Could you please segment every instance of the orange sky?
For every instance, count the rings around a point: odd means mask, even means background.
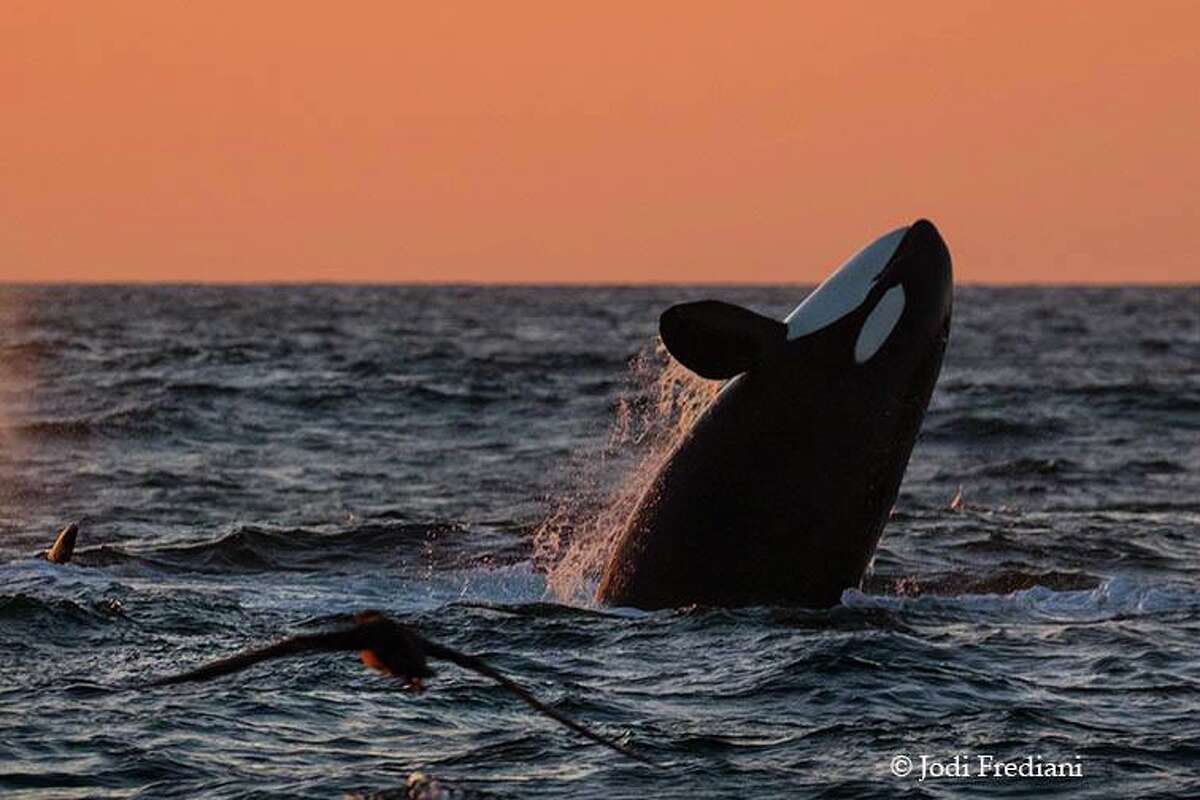
[[[800,2],[474,3],[108,2],[8,1],[0,18],[0,280],[702,281],[815,281],[876,233],[923,215],[938,223],[951,246],[960,282],[1200,281],[1200,2]]]

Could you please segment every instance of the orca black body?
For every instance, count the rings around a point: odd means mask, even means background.
[[[837,604],[845,588],[859,587],[891,511],[939,371],[949,332],[952,303],[952,265],[946,246],[932,223],[922,220],[887,234],[852,257],[782,322],[715,301],[677,305],[663,314],[659,329],[670,352],[690,369],[709,378],[732,378],[676,448],[639,501],[611,556],[597,592],[600,602],[651,609],[696,604],[720,606],[789,605],[825,607]]]
[[[43,557],[49,562],[57,564],[65,564],[71,561],[76,545],[79,528],[78,523],[72,522],[59,531],[51,548],[43,553]]]

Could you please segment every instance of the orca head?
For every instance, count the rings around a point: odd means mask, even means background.
[[[860,366],[872,360],[889,341],[910,340],[913,348],[920,349],[920,339],[947,334],[952,286],[949,252],[933,224],[923,219],[883,235],[851,257],[781,322],[738,306],[712,300],[679,304],[666,310],[660,318],[660,335],[671,355],[702,377],[724,379],[771,364],[783,364],[789,356],[811,358],[818,349],[829,367],[842,370],[846,355]]]
[[[921,218],[912,224],[886,233],[853,255],[794,309],[785,319],[789,344],[825,332],[853,343],[852,358],[855,364],[864,365],[877,355],[889,340],[907,336],[944,336],[948,326],[952,296],[952,278],[949,252],[935,225]]]

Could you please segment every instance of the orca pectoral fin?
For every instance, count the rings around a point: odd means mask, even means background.
[[[787,325],[739,306],[719,301],[708,300],[674,305],[660,316],[660,335],[670,354],[686,367],[703,377],[711,379],[727,379],[751,369],[775,352],[787,339]]]

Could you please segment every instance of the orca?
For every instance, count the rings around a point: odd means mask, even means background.
[[[597,601],[611,605],[655,609],[696,605],[731,607],[758,605],[825,607],[836,605],[846,589],[860,586],[892,509],[939,371],[949,335],[953,288],[951,257],[935,225],[923,219],[879,237],[845,262],[781,322],[723,302],[709,300],[672,306],[660,318],[660,335],[671,356],[702,377],[728,381],[672,451],[646,489],[615,542],[597,589]]]
[[[76,545],[79,528],[78,523],[72,522],[59,531],[51,548],[41,553],[44,559],[55,564],[65,564],[70,562],[73,556]]]

